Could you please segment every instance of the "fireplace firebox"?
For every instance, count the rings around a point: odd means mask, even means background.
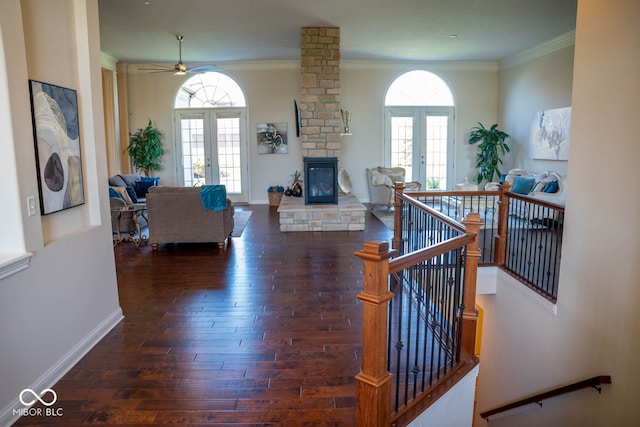
[[[337,175],[337,165],[338,161],[337,157],[303,157],[304,169],[305,205],[330,204],[338,204]]]

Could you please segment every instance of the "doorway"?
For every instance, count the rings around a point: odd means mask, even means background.
[[[181,185],[190,187],[213,184],[222,184],[226,186],[228,198],[236,204],[247,203],[248,199],[247,185],[248,179],[245,175],[246,153],[242,143],[242,129],[247,128],[244,111],[232,110],[212,110],[208,109],[196,110],[192,109],[187,111],[176,110],[176,139],[178,143],[180,159],[178,163],[178,178]]]
[[[219,72],[209,72],[190,77],[180,88],[175,99],[175,107],[177,172],[178,184],[185,186],[197,186],[213,184],[222,184],[226,186],[228,198],[235,204],[246,204],[249,199],[248,189],[249,185],[248,170],[246,103],[244,93],[238,84],[231,77]]]

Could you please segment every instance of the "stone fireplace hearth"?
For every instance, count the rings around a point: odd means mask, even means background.
[[[283,197],[278,209],[281,232],[333,231],[361,231],[365,229],[365,219],[366,207],[352,194],[338,196],[338,205],[305,205],[301,197]]]

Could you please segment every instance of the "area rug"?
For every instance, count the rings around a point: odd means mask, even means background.
[[[246,210],[236,210],[234,213],[234,228],[232,233],[232,237],[240,237],[249,221],[253,212]]]
[[[394,228],[394,219],[395,211],[388,212],[386,208],[384,209],[371,209],[370,212],[385,225],[388,229],[393,230]]]

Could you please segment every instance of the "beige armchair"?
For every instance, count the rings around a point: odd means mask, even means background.
[[[389,211],[394,204],[394,186],[396,182],[401,182],[405,184],[405,189],[409,191],[420,191],[422,185],[417,182],[405,182],[405,169],[401,167],[394,167],[390,168],[382,167],[366,168],[368,188],[369,188],[370,202],[372,207],[379,206],[386,206]]]

